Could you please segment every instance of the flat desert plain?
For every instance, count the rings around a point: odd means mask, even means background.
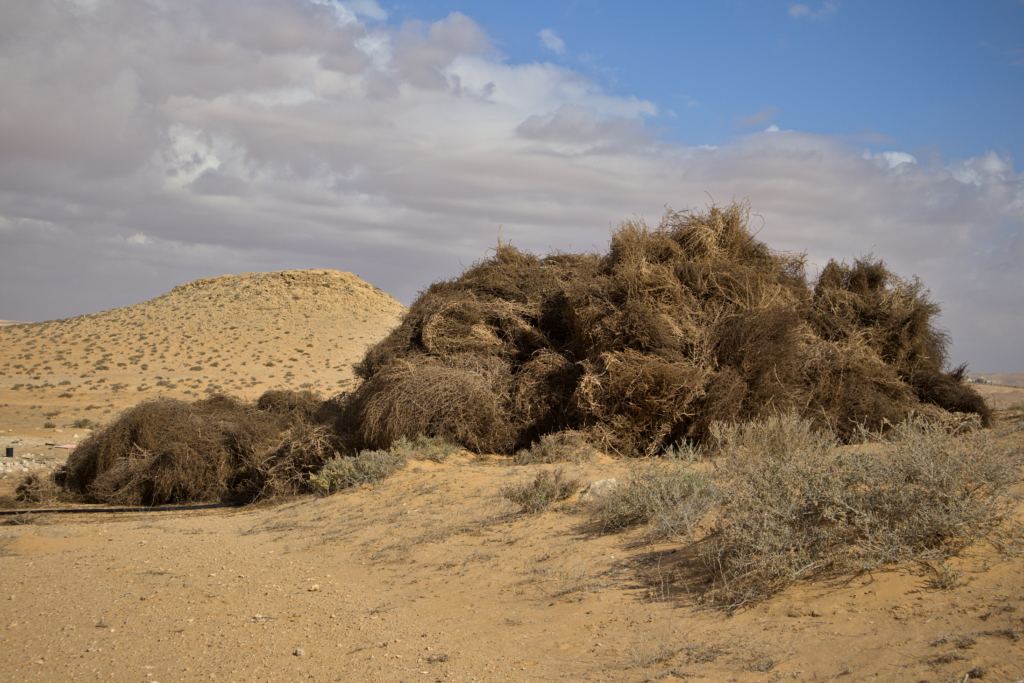
[[[523,515],[499,493],[504,486],[532,479],[545,465],[512,466],[507,459],[462,453],[443,462],[415,461],[383,483],[324,498],[305,497],[238,508],[140,513],[34,513],[0,518],[0,680],[221,681],[642,681],[696,679],[711,681],[1024,681],[1024,561],[1019,514],[1006,528],[951,562],[962,578],[950,589],[938,590],[927,567],[912,565],[796,587],[731,616],[702,602],[702,575],[688,562],[685,542],[647,542],[642,529],[619,534],[599,534],[590,505],[576,497],[539,515]],[[404,307],[355,276],[330,270],[234,276],[197,281],[144,304],[76,319],[0,327],[0,440],[15,449],[0,494],[9,494],[22,469],[49,468],[69,452],[45,444],[72,445],[89,433],[83,425],[108,421],[125,408],[157,395],[194,399],[219,390],[255,399],[265,389],[308,387],[329,395],[352,385],[351,364],[398,322]],[[565,467],[584,481],[628,477],[630,463],[600,455]],[[992,438],[1021,446],[1024,411],[1002,410]]]

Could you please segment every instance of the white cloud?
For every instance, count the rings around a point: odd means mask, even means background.
[[[567,49],[564,42],[553,29],[545,28],[538,33],[544,46],[548,49],[557,54],[564,54]]]
[[[888,151],[874,154],[866,150],[862,156],[866,159],[872,160],[882,167],[890,169],[894,169],[903,164],[918,164],[917,158],[912,155],[904,152],[892,151]]]
[[[1024,181],[1007,156],[992,152],[947,164],[922,165],[902,150],[865,155],[862,143],[777,129],[770,108],[747,118],[760,131],[715,147],[666,144],[644,122],[659,109],[641,98],[612,96],[580,73],[551,64],[512,64],[496,54],[486,33],[469,18],[456,13],[436,23],[367,24],[360,18],[341,26],[332,8],[296,0],[264,0],[258,4],[180,0],[164,9],[143,0],[102,0],[88,16],[54,10],[50,3],[0,4],[0,25],[10,27],[0,51],[4,116],[0,117],[0,227],[6,266],[0,270],[0,318],[32,320],[92,312],[154,296],[195,277],[286,268],[331,267],[352,271],[408,302],[427,282],[454,275],[494,246],[499,225],[513,244],[536,251],[604,249],[609,226],[638,213],[655,223],[666,204],[679,208],[747,198],[765,220],[759,238],[777,248],[808,252],[813,266],[874,251],[903,275],[920,275],[944,305],[958,360],[972,360],[974,369],[1007,369],[1020,358],[1011,341],[1024,336],[1020,292],[1024,290]],[[68,277],[55,281],[48,264],[67,263]],[[41,20],[50,27],[45,35],[21,29]]]
[[[819,9],[813,10],[805,4],[791,4],[788,10],[789,16],[796,19],[808,19],[814,21],[822,21],[830,18],[837,13],[839,6],[839,2],[829,1],[825,1]]]
[[[779,132],[781,130],[780,129],[777,125],[773,124],[765,128],[764,132],[769,133]]]
[[[365,17],[377,21],[385,21],[388,16],[387,12],[381,8],[379,4],[373,0],[354,0],[344,3],[359,16]]]
[[[1015,178],[1012,161],[1004,158],[991,151],[981,157],[977,157],[966,160],[958,160],[952,164],[950,170],[954,178],[963,184],[978,187],[986,186],[991,184],[1011,181]]]
[[[757,126],[770,122],[778,113],[778,107],[770,106],[754,114],[747,116],[735,117],[738,126],[742,127]]]
[[[354,0],[343,2],[336,0],[308,0],[310,3],[327,7],[334,11],[339,25],[345,26],[357,23],[359,16],[376,21],[386,21],[388,14],[373,0]]]

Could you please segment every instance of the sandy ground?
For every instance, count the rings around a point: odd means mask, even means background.
[[[182,512],[64,514],[46,513],[0,517],[0,680],[219,681],[635,681],[693,679],[713,681],[1024,681],[1024,547],[983,542],[952,563],[966,583],[948,591],[932,590],[924,567],[910,566],[795,588],[731,617],[702,603],[703,577],[687,560],[684,543],[645,543],[641,532],[599,534],[589,506],[575,499],[539,515],[522,515],[499,494],[502,486],[532,478],[547,465],[511,466],[502,458],[478,459],[464,453],[441,463],[415,461],[383,484],[325,498],[310,497],[249,507]],[[344,279],[367,304],[356,307],[343,295],[320,303],[302,278],[276,278],[263,285],[281,308],[262,313],[243,298],[232,324],[215,324],[217,312],[231,314],[239,284],[215,280],[153,300],[170,312],[190,293],[189,316],[170,323],[131,308],[86,319],[0,329],[0,393],[0,438],[16,442],[18,470],[0,477],[0,495],[11,491],[24,454],[28,469],[41,460],[61,461],[69,451],[44,444],[76,442],[88,433],[70,425],[79,418],[109,419],[120,409],[159,392],[195,399],[213,384],[253,397],[272,385],[338,387],[351,378],[350,363],[400,315],[401,307],[375,290]],[[602,456],[568,468],[584,481],[626,476],[628,464]],[[1006,443],[1024,444],[1020,410],[1001,413],[997,430]],[[305,322],[318,302],[323,320]],[[380,303],[378,315],[353,315]]]
[[[995,384],[974,384],[973,387],[985,398],[989,405],[995,409],[1005,409],[1015,406],[1024,406],[1024,372],[1017,373],[1003,373],[972,376],[981,378]]]
[[[443,464],[415,462],[384,484],[326,498],[305,498],[262,507],[175,513],[66,515],[36,514],[27,519],[7,519],[0,533],[0,680],[233,681],[552,681],[556,680],[637,681],[694,677],[718,681],[963,681],[970,671],[992,681],[1024,681],[1024,559],[982,545],[957,564],[968,583],[949,592],[928,589],[924,571],[913,567],[801,586],[733,617],[700,605],[701,576],[684,562],[679,544],[646,545],[637,534],[598,535],[586,504],[570,503],[537,516],[519,515],[498,493],[503,485],[532,477],[540,466],[511,467],[496,459],[482,463],[465,455]],[[585,481],[624,475],[624,464],[604,458],[573,468]]]

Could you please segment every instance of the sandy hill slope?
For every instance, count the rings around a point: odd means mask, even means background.
[[[995,373],[975,375],[977,377],[999,384],[1010,385],[1020,387],[1024,387],[1024,372],[1016,373]]]
[[[400,319],[407,309],[392,297],[354,275],[331,269],[231,275],[202,279],[176,287],[160,297],[132,306],[64,320],[0,327],[0,430],[42,429],[47,422],[60,430],[84,419],[103,423],[122,409],[158,395],[192,399],[221,391],[252,398],[273,387],[310,388],[328,396],[345,389],[353,380],[351,365],[360,359],[366,347],[383,337]]]
[[[972,378],[982,380],[992,384],[974,384],[976,391],[985,398],[989,405],[995,409],[1006,409],[1011,407],[1024,405],[1024,372],[1016,373],[1001,373],[979,374],[972,375]]]

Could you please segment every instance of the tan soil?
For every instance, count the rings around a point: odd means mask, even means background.
[[[1000,373],[972,375],[972,378],[979,378],[995,384],[976,384],[972,385],[975,390],[984,397],[990,406],[995,409],[1006,409],[1015,406],[1024,406],[1024,372],[1020,373]]]
[[[974,376],[999,384],[1012,385],[1020,388],[1024,388],[1024,372],[1016,373],[998,373],[975,375]]]
[[[510,466],[503,458],[477,459],[463,453],[442,464],[416,461],[385,483],[326,498],[306,498],[245,508],[138,514],[45,514],[0,519],[0,680],[225,681],[636,681],[699,678],[710,681],[965,681],[970,672],[992,681],[1024,681],[1024,547],[1016,554],[982,543],[953,565],[968,583],[950,591],[931,590],[925,569],[912,566],[832,582],[801,585],[733,617],[699,604],[703,578],[686,564],[681,542],[649,545],[637,531],[613,536],[596,533],[588,506],[573,500],[539,516],[522,516],[499,495],[502,486],[534,477],[546,465]],[[75,377],[67,418],[97,414],[78,407],[89,400],[115,411],[157,391],[156,373],[180,386],[159,389],[193,399],[212,383],[255,397],[292,364],[291,385],[337,386],[365,344],[383,335],[402,310],[394,303],[382,317],[334,315],[326,300],[318,314],[284,292],[274,299],[281,308],[262,311],[245,301],[251,319],[216,325],[217,311],[233,311],[218,277],[218,295],[207,311],[203,287],[174,290],[166,298],[192,296],[191,317],[162,301],[165,312],[181,314],[174,324],[123,309],[102,327],[85,327],[89,320],[57,321],[71,328],[56,342],[44,323],[34,336],[18,331],[18,350],[0,360],[5,423],[16,413],[22,432],[55,406],[57,388],[11,390],[8,358],[32,373],[16,381],[57,384],[62,363],[80,364],[62,376]],[[626,475],[627,463],[602,457],[568,468],[586,481]],[[102,375],[111,382],[152,384],[152,390],[99,393],[91,388]],[[1001,413],[1002,439],[1022,443],[1021,414]],[[186,380],[185,363],[203,364],[206,380],[197,391]],[[353,292],[386,305],[378,293],[353,285]],[[115,376],[94,368],[105,352]]]

